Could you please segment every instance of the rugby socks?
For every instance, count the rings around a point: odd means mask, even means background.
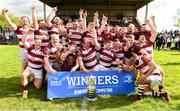
[[[159,92],[162,92],[163,87],[164,88],[161,84],[159,87]]]
[[[144,91],[146,85],[138,85],[138,95],[141,96],[143,95]]]
[[[137,95],[133,97],[133,100],[134,102],[139,101],[142,99],[142,94],[143,96],[144,90],[146,85],[138,85],[138,94]]]
[[[152,96],[155,97],[160,97],[160,92],[154,91],[153,89],[152,94]]]
[[[27,90],[27,85],[22,85],[22,89],[23,91]]]
[[[157,91],[152,90],[154,91],[150,92],[143,93],[145,94],[143,95],[151,96],[156,98],[157,97],[162,97],[162,96],[161,92]]]

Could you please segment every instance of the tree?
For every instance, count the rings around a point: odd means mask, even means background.
[[[174,18],[174,26],[179,27],[180,29],[180,9],[178,9]]]
[[[11,29],[11,28],[6,21],[2,14],[0,14],[0,28],[6,28]],[[16,17],[12,15],[9,15],[9,16],[13,22],[14,23],[17,25],[19,25],[20,24],[19,19],[19,17]]]

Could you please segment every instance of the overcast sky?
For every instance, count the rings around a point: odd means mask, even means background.
[[[180,9],[180,0],[155,0],[149,4],[149,9],[148,16],[152,15],[152,14],[156,16],[157,24],[159,32],[160,31],[164,29],[168,29],[169,30],[173,28],[173,18],[175,15],[178,8]],[[31,17],[31,11],[30,7],[32,6],[33,2],[37,8],[37,12],[38,16],[43,16],[43,4],[38,0],[0,0],[0,10],[5,7],[8,8],[9,12],[16,16],[19,16],[26,15]],[[145,7],[138,11],[138,18],[141,20],[139,21],[143,21],[145,14]],[[47,7],[47,13],[49,13],[51,9],[50,7]]]
[[[174,28],[172,29],[178,29],[174,27],[173,26],[173,18],[176,14],[176,12],[179,8],[180,10],[180,0],[155,0],[149,4],[149,7],[148,16],[155,15],[156,17],[158,29],[160,31],[166,29],[170,30],[170,29]],[[142,22],[144,18],[143,14],[144,16],[145,14],[145,7],[141,8],[143,9],[138,10],[138,17]]]

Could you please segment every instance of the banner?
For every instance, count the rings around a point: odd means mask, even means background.
[[[128,94],[133,93],[135,92],[134,81],[134,74],[133,72],[129,72],[123,71],[120,73],[119,74],[117,70],[112,70],[108,71],[92,71],[87,74],[86,73],[76,72],[57,72],[54,74],[52,74],[48,73],[48,89],[47,98],[59,98],[78,97],[83,97],[87,96],[88,77],[92,75],[95,76],[96,92],[97,95],[105,95],[124,94]]]

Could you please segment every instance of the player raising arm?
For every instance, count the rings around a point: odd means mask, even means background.
[[[88,73],[91,70],[101,70],[106,69],[106,68],[100,65],[98,65],[98,61],[96,56],[97,52],[97,50],[100,50],[100,45],[98,43],[97,38],[97,34],[94,26],[93,29],[90,30],[94,31],[91,33],[93,33],[92,38],[85,37],[83,40],[82,45],[82,47],[77,54],[78,60],[80,66],[80,70],[81,68],[84,72]]]
[[[28,81],[28,77],[33,76],[34,78],[34,84],[37,89],[40,89],[42,85],[43,69],[43,65],[44,61],[43,58],[44,58],[42,49],[41,48],[41,38],[35,37],[34,45],[31,46],[27,40],[28,40],[28,36],[27,35],[23,38],[22,43],[23,41],[24,45],[28,52],[28,65],[24,71],[23,70],[22,81],[22,86],[23,94],[23,98],[27,98],[28,92],[27,87]]]
[[[41,19],[42,20],[38,20],[37,17],[36,11],[36,7],[34,5],[31,7],[32,11],[32,17],[33,25],[35,30],[34,35],[40,37],[42,40],[41,47],[44,49],[49,43],[50,42],[47,28],[45,24],[45,21]]]
[[[20,26],[18,26],[14,23],[11,20],[8,15],[8,10],[4,8],[2,11],[2,14],[5,18],[7,22],[12,28],[15,32],[16,36],[17,34],[20,50],[20,55],[23,71],[26,68],[28,60],[28,56],[27,51],[25,48],[23,42],[22,44],[22,40],[24,36],[29,29],[33,30],[35,29],[30,28],[29,25],[30,21],[28,17],[26,16],[22,16],[20,19]],[[28,38],[28,42],[31,44],[33,44],[34,40],[33,32],[31,33],[29,33],[28,36],[29,36]]]
[[[46,20],[46,26],[51,30],[53,28],[54,28],[58,29],[58,33],[63,27],[63,22],[60,18],[56,16],[56,17],[54,17],[53,22],[52,24],[51,21],[53,17],[54,16],[55,16],[55,14],[57,11],[58,10],[57,7],[53,7],[52,10],[48,16]]]

